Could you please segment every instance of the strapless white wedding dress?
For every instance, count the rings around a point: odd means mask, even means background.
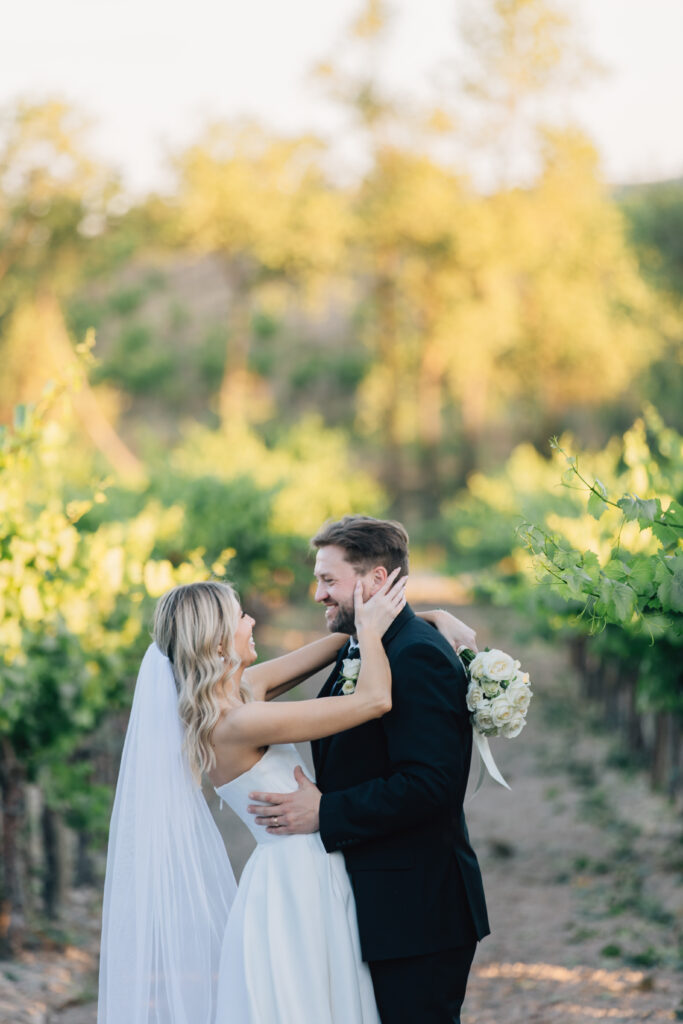
[[[380,1024],[368,966],[361,960],[355,904],[342,853],[327,853],[318,834],[285,836],[267,833],[247,811],[250,792],[289,792],[295,788],[294,767],[302,762],[293,744],[272,746],[251,769],[215,790],[250,829],[258,845],[244,869],[226,927],[218,980],[216,1024]]]

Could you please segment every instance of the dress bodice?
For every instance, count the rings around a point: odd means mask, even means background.
[[[279,744],[270,746],[262,757],[249,769],[231,781],[215,788],[217,794],[239,817],[249,829],[259,845],[281,841],[285,837],[267,833],[264,826],[256,824],[254,816],[247,811],[247,806],[252,803],[248,794],[254,791],[280,793],[290,792],[298,788],[294,775],[294,768],[298,765],[303,767],[301,758],[294,744]]]

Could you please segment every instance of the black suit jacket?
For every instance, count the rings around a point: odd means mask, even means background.
[[[463,809],[471,757],[472,735],[466,700],[467,681],[460,661],[440,634],[406,606],[382,638],[392,670],[392,709],[388,715],[312,744],[317,783],[323,794],[320,807],[320,835],[327,851],[343,851],[355,896],[363,958],[369,961],[421,955],[470,943],[490,933],[478,861],[470,845]],[[319,695],[327,697],[338,674],[345,647]]]

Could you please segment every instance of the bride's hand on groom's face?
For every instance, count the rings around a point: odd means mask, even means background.
[[[407,581],[407,576],[397,579],[401,568],[396,568],[387,577],[385,582],[367,601],[363,602],[362,584],[359,579],[354,590],[354,616],[357,634],[365,630],[370,630],[382,636],[406,604],[405,589]]]
[[[265,827],[269,833],[284,835],[315,833],[319,828],[319,811],[321,792],[304,773],[301,767],[297,766],[294,771],[294,779],[298,786],[297,790],[286,794],[253,792],[248,795],[253,802],[248,807],[248,811],[255,816],[256,823]]]

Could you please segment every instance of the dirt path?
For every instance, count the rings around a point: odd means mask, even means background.
[[[576,688],[562,652],[556,653],[543,646],[529,648],[506,638],[531,673],[535,695],[527,728],[517,741],[495,741],[495,757],[513,791],[509,793],[489,781],[466,807],[470,832],[482,864],[493,933],[479,947],[463,1014],[463,1024],[584,1024],[589,1021],[669,1021],[683,1018],[682,934],[683,930],[683,857],[680,820],[666,799],[653,795],[641,774],[612,767],[618,746],[595,722],[576,697]]]
[[[511,636],[502,613],[465,611],[479,629],[481,642],[499,645],[518,655],[531,673],[535,696],[526,730],[518,740],[494,742],[494,756],[513,790],[510,794],[489,780],[467,805],[470,833],[482,865],[493,932],[478,949],[462,1020],[466,1024],[583,1024],[593,1021],[669,1021],[683,1019],[683,978],[680,955],[683,914],[683,861],[680,820],[666,800],[652,794],[641,774],[615,766],[615,746],[576,699],[575,685],[563,654],[542,645],[528,647]],[[65,952],[35,954],[20,964],[0,964],[0,1024],[95,1024],[96,915],[85,921],[85,905],[76,908],[82,941]],[[306,639],[312,618],[284,618],[268,631],[270,644],[291,646]],[[249,853],[242,836],[237,836],[241,860]]]

